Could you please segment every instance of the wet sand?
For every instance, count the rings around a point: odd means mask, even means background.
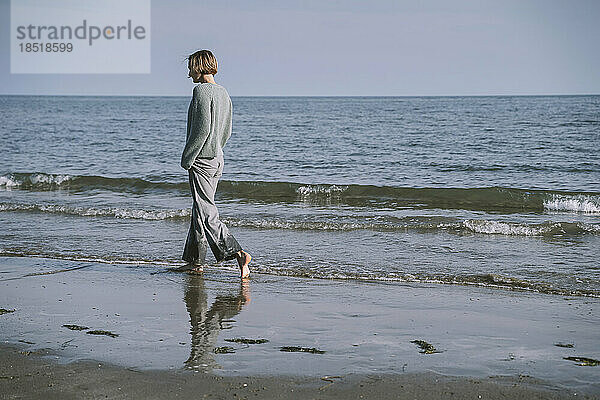
[[[52,354],[46,351],[33,355],[13,347],[0,346],[0,398],[57,399],[83,398],[138,399],[193,398],[226,399],[283,399],[287,398],[308,399],[396,399],[400,398],[421,399],[556,399],[577,398],[592,400],[594,396],[581,393],[561,391],[530,377],[500,377],[484,379],[449,377],[431,373],[391,375],[353,375],[340,377],[270,376],[222,376],[181,371],[140,371],[91,361],[66,364],[58,364],[47,358]]]
[[[600,367],[582,366],[564,357],[600,358],[599,299],[546,295],[466,286],[399,284],[303,279],[255,274],[247,285],[241,285],[232,266],[208,268],[201,277],[165,271],[163,266],[116,265],[35,258],[5,257],[0,258],[0,308],[10,311],[0,315],[0,333],[4,342],[0,350],[0,397],[5,398],[105,398],[166,398],[177,394],[182,397],[237,398],[396,398],[401,395],[410,398],[589,398],[600,397]]]

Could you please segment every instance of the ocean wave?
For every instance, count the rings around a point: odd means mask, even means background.
[[[296,192],[300,195],[301,198],[306,199],[312,196],[333,196],[338,195],[342,193],[348,189],[348,186],[328,185],[304,185],[296,188]]]
[[[0,187],[12,188],[13,187],[19,186],[19,183],[17,182],[9,176],[0,176]]]
[[[499,187],[463,188],[450,188],[444,187],[422,188],[366,185],[311,184],[286,182],[243,181],[221,180],[217,194],[219,199],[245,200],[278,203],[303,203],[309,205],[337,205],[374,208],[449,209],[461,209],[479,211],[528,212],[555,212],[600,214],[600,193],[559,192],[555,191]],[[190,185],[186,182],[149,181],[141,178],[115,178],[96,176],[77,176],[36,173],[15,173],[0,176],[0,188],[40,191],[49,190],[63,190],[78,193],[103,190],[124,194],[151,194],[164,193],[175,196],[188,196]]]
[[[420,217],[412,217],[403,218],[390,218],[386,221],[373,222],[368,220],[361,220],[357,218],[356,222],[310,221],[292,221],[273,218],[222,218],[231,227],[240,227],[266,229],[312,230],[325,231],[344,231],[363,230],[386,231],[432,231],[456,233],[472,233],[494,235],[521,236],[564,236],[587,234],[600,234],[600,225],[577,222],[547,222],[539,224],[510,223],[501,221],[485,220],[475,220],[471,219],[462,221],[458,218]]]
[[[327,279],[395,283],[444,284],[486,287],[491,288],[508,290],[527,291],[549,294],[569,296],[579,296],[600,298],[600,290],[582,287],[561,287],[546,281],[536,281],[494,273],[476,274],[434,274],[420,273],[416,274],[397,272],[388,273],[380,272],[351,273],[339,271],[323,271],[323,269],[313,269],[291,268],[275,265],[256,265],[252,268],[254,273],[315,279]]]
[[[16,249],[13,250],[0,248],[0,256],[7,257],[22,257],[45,258],[81,262],[89,262],[105,264],[138,265],[142,265],[175,266],[181,264],[181,260],[149,259],[145,259],[129,257],[100,256],[81,254],[65,254],[53,252],[43,252],[27,251]]]
[[[580,296],[600,298],[600,290],[583,287],[562,287],[554,283],[542,281],[536,281],[494,273],[472,274],[441,274],[386,272],[382,271],[374,272],[353,273],[342,271],[332,271],[325,268],[296,268],[275,264],[261,264],[255,263],[252,269],[253,273],[260,274],[315,279],[397,283],[443,284],[475,286],[506,290],[527,291],[566,296]],[[0,257],[27,257],[46,258],[82,262],[131,265],[150,267],[154,266],[163,267],[177,267],[183,265],[183,262],[177,259],[146,259],[129,257],[102,256],[83,254],[64,254],[53,252],[45,252],[25,251],[17,249],[0,249]],[[214,267],[228,270],[237,273],[239,269],[235,266],[223,265],[210,265],[205,268],[205,272]]]
[[[88,175],[49,174],[47,173],[10,173],[0,177],[0,187],[13,188],[36,191],[63,190],[78,192],[93,190],[102,190],[129,193],[141,193],[151,191],[163,190],[172,191],[189,191],[189,184],[185,182],[171,183],[173,182],[154,182],[134,177],[118,178]]]
[[[17,187],[26,188],[32,188],[36,187],[41,188],[47,188],[58,187],[69,181],[72,177],[70,175],[58,174],[31,173],[29,174],[11,174],[3,176],[0,176],[0,187],[3,186],[9,188]]]
[[[594,234],[600,234],[600,225],[580,222],[548,222],[532,224],[480,219],[462,219],[454,217],[428,216],[414,216],[404,217],[382,216],[376,218],[355,215],[343,217],[324,216],[304,217],[300,220],[296,219],[287,219],[275,216],[247,217],[220,217],[226,224],[232,227],[259,229],[274,229],[328,231],[347,231],[362,230],[385,231],[417,231],[485,234],[515,236],[544,236]],[[67,205],[51,204],[0,203],[0,212],[35,212],[86,217],[109,217],[121,219],[134,219],[154,221],[163,220],[188,220],[191,214],[190,208],[180,209],[137,209],[110,207],[106,208],[73,206]]]
[[[565,195],[553,194],[550,198],[544,201],[544,209],[551,211],[563,211],[594,214],[600,214],[600,196],[572,195]]]
[[[0,211],[36,212],[91,217],[110,217],[126,219],[159,220],[183,218],[191,216],[191,209],[152,210],[137,209],[85,207],[49,204],[40,204],[0,203]]]
[[[475,233],[486,234],[492,234],[514,236],[542,236],[565,235],[583,234],[587,233],[594,234],[600,234],[600,225],[596,225],[579,222],[548,222],[537,224],[510,223],[501,221],[479,220],[468,220],[463,223],[466,229]]]

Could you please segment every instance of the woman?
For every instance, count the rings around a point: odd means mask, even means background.
[[[251,255],[244,251],[236,240],[230,233],[226,225],[219,220],[219,215],[214,201],[214,197],[218,181],[222,174],[224,162],[222,149],[231,135],[232,117],[232,105],[231,100],[225,88],[215,83],[214,76],[217,72],[217,60],[209,50],[202,50],[194,53],[188,57],[189,77],[198,85],[194,87],[192,99],[188,110],[186,143],[181,160],[181,166],[188,171],[193,202],[191,222],[182,259],[189,263],[183,269],[201,273],[207,250],[207,243],[218,262],[236,259],[239,265],[242,279],[248,278],[250,272],[248,265],[251,259]]]

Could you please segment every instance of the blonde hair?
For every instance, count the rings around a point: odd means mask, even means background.
[[[216,58],[211,51],[207,50],[200,50],[192,54],[187,57],[189,67],[192,73],[198,74],[209,74],[216,75],[218,67]]]

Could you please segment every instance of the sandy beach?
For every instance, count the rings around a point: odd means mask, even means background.
[[[47,359],[52,353],[42,352],[37,355],[32,355],[12,347],[1,346],[0,351],[1,365],[0,398],[5,399],[23,398],[38,399],[102,398],[123,399],[205,398],[218,399],[234,398],[243,399],[276,399],[287,398],[310,399],[389,399],[407,398],[414,399],[552,399],[575,398],[592,399],[596,397],[582,393],[561,391],[530,377],[498,377],[483,379],[444,376],[431,373],[392,375],[372,375],[307,377],[303,376],[220,376],[209,374],[194,374],[186,372],[148,371],[142,372],[122,367],[89,361],[62,365]]]
[[[2,257],[0,261],[0,307],[6,311],[0,316],[3,345],[1,351],[0,391],[2,398],[146,398],[182,397],[237,398],[449,398],[517,398],[597,398],[600,393],[600,368],[582,365],[578,358],[599,359],[598,315],[600,300],[593,298],[559,296],[479,287],[306,279],[256,274],[242,286],[232,265],[208,268],[202,276],[168,272],[164,266],[108,264],[40,258]]]

